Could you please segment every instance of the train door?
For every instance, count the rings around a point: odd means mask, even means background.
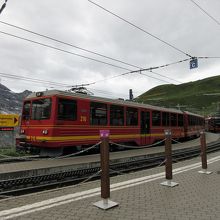
[[[150,143],[150,112],[141,111],[141,124],[140,122],[141,128],[141,145],[146,145]]]

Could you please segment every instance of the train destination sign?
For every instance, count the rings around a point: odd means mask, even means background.
[[[0,127],[15,127],[19,125],[19,115],[15,114],[0,114]]]

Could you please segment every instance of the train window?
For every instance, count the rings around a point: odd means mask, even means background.
[[[127,126],[131,126],[138,125],[138,109],[134,108],[132,108],[128,107],[126,111],[126,124]]]
[[[117,126],[123,126],[124,124],[124,107],[120,106],[112,105],[110,107],[110,125]]]
[[[192,125],[192,120],[190,114],[188,117],[188,125]]]
[[[178,126],[183,126],[183,115],[182,114],[178,114]]]
[[[90,107],[90,124],[93,125],[107,125],[107,105],[102,103],[99,103],[91,102]]]
[[[190,125],[193,125],[193,116],[190,116]]]
[[[65,99],[60,99],[62,98],[58,99],[58,120],[70,120],[72,121],[77,120],[77,102],[75,100]]]
[[[152,125],[155,126],[160,126],[161,124],[161,112],[159,111],[153,111],[152,114]]]
[[[167,112],[162,112],[162,125],[165,126],[169,126],[170,124],[170,114]]]
[[[44,98],[46,99],[42,99],[34,100],[32,103],[32,114],[31,119],[36,120],[40,120],[49,119],[51,114],[51,99],[49,98]]]
[[[173,113],[171,113],[171,126],[176,126],[177,124],[177,114]]]
[[[30,101],[26,102],[25,102],[23,106],[22,118],[23,120],[27,120],[30,119]]]

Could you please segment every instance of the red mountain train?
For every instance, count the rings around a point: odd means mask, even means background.
[[[198,136],[200,131],[204,128],[204,117],[191,113],[178,110],[158,107],[129,101],[108,99],[81,94],[65,92],[54,90],[39,92],[30,94],[24,101],[21,121],[20,136],[17,140],[17,148],[37,148],[44,152],[48,152],[56,154],[61,154],[64,149],[78,149],[88,147],[100,141],[99,130],[110,130],[110,140],[119,143],[123,143],[142,146],[151,144],[159,140],[164,139],[164,129],[172,129],[172,138],[177,139]]]
[[[206,130],[211,132],[218,133],[220,132],[220,117],[218,116],[213,116],[209,117],[205,119],[206,123]]]

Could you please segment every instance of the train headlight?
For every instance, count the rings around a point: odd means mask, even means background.
[[[24,128],[23,130],[22,128],[20,131],[20,134],[24,134],[25,132]]]
[[[44,130],[41,132],[45,135],[49,134],[48,133],[48,130]]]

